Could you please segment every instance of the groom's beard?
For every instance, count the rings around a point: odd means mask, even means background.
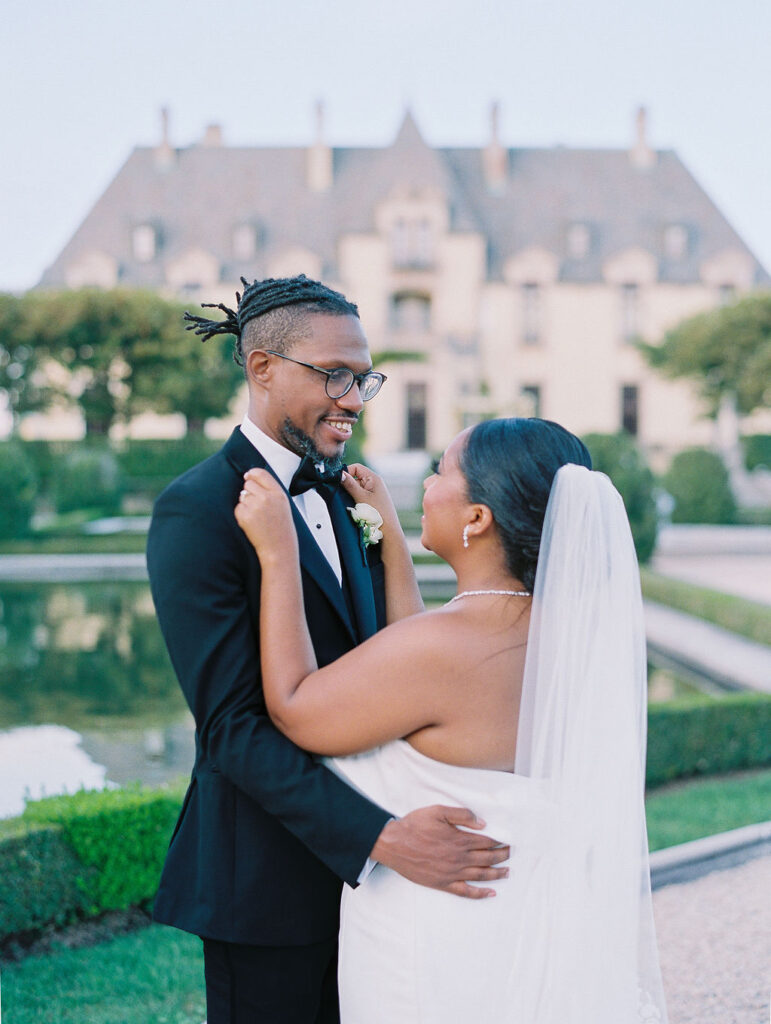
[[[344,466],[344,459],[342,455],[331,457],[324,456],[319,450],[311,438],[303,431],[294,425],[290,418],[286,417],[281,427],[280,433],[285,446],[299,456],[307,456],[315,463],[322,463],[327,472],[336,473]]]

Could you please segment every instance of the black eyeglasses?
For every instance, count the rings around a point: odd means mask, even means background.
[[[358,385],[362,401],[367,402],[376,396],[387,377],[378,371],[368,371],[362,374],[355,374],[348,367],[341,367],[329,370],[316,365],[298,360],[275,350],[263,350],[271,354],[275,354],[281,358],[320,372],[326,376],[325,388],[327,396],[335,400],[341,398],[349,393],[354,384]]]

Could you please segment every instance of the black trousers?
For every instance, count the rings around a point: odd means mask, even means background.
[[[235,944],[203,939],[207,1004],[207,1024],[339,1024],[339,1009],[337,989],[337,937],[321,943],[295,947],[270,947]]]

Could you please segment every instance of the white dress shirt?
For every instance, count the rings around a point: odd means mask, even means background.
[[[328,507],[323,497],[313,488],[301,494],[292,496],[293,501],[307,524],[311,533],[334,572],[340,585],[342,585],[342,574],[340,557]],[[243,420],[240,426],[241,431],[261,454],[284,486],[288,489],[293,476],[301,461],[300,456],[281,445],[262,431],[247,415]]]

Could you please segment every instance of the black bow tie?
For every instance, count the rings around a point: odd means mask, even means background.
[[[342,467],[335,471],[328,470],[323,463],[316,463],[313,459],[306,455],[302,459],[289,485],[289,494],[294,495],[304,494],[307,490],[314,489],[329,503],[337,491],[340,485],[343,471]]]

